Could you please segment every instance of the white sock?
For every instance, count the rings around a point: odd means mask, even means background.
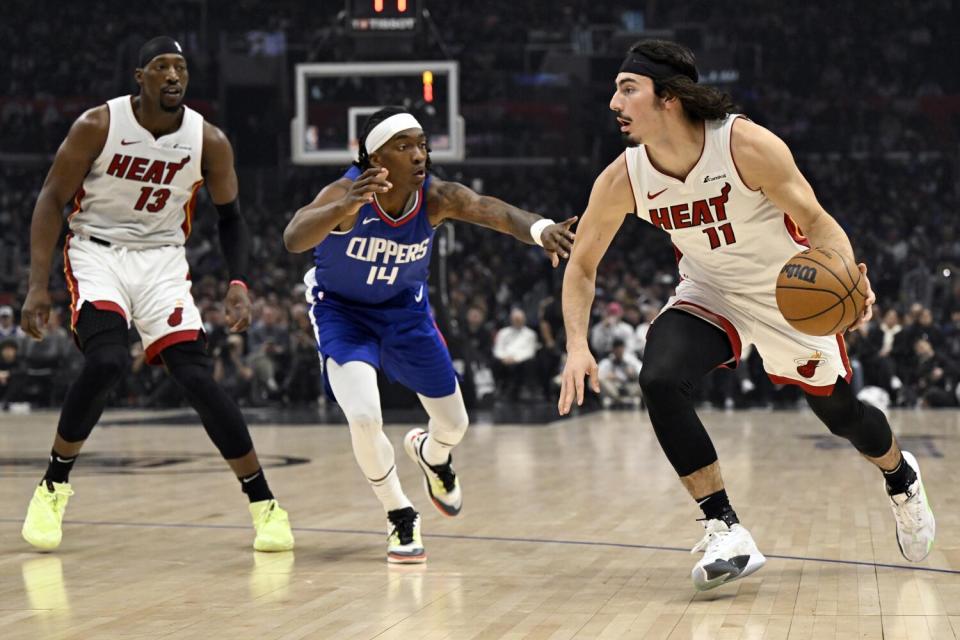
[[[371,486],[376,496],[380,501],[386,512],[413,506],[412,504],[403,492],[399,480],[395,465],[385,477],[377,481],[369,480]]]
[[[447,396],[439,398],[430,398],[418,394],[422,404],[430,417],[428,426],[429,436],[423,444],[421,455],[428,465],[441,465],[447,463],[451,451],[464,437],[469,421],[461,391],[457,383],[453,393]]]

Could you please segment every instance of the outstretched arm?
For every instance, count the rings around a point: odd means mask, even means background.
[[[362,206],[373,201],[374,194],[387,192],[392,186],[387,177],[389,172],[383,168],[372,167],[363,172],[356,180],[342,178],[326,186],[312,202],[298,210],[285,229],[283,235],[284,245],[289,252],[300,253],[313,248],[322,242],[330,232],[342,223],[356,217]]]
[[[738,169],[748,188],[761,190],[776,206],[790,215],[809,240],[812,247],[828,248],[838,252],[852,264],[856,264],[849,238],[833,217],[820,205],[812,188],[799,170],[787,145],[772,132],[741,117],[733,125],[731,144],[732,154]],[[867,268],[862,262],[859,267],[867,288],[867,298],[864,309],[859,320],[847,329],[853,330],[867,322],[872,316],[872,306],[876,298],[866,276]]]
[[[567,343],[567,358],[561,378],[561,390],[558,408],[561,415],[567,415],[575,399],[578,406],[583,404],[584,393],[584,378],[589,374],[593,391],[600,393],[596,362],[589,350],[588,339],[589,317],[595,294],[597,268],[626,215],[636,209],[624,158],[622,154],[602,172],[594,184],[587,207],[578,230],[578,236],[564,276],[562,295],[562,303]]]
[[[427,199],[431,222],[434,226],[446,219],[460,220],[492,229],[512,236],[524,243],[541,245],[550,257],[555,268],[559,263],[559,257],[568,258],[576,236],[569,228],[578,220],[576,216],[559,223],[521,209],[494,197],[480,195],[462,184],[435,179]]]
[[[219,214],[218,225],[220,246],[230,274],[230,282],[224,302],[227,319],[231,331],[238,332],[244,331],[250,325],[251,307],[246,281],[250,250],[250,236],[248,227],[238,207],[238,181],[234,166],[234,155],[230,142],[219,128],[205,122],[204,129],[202,168],[208,192]]]
[[[66,138],[57,151],[54,161],[38,196],[32,216],[30,243],[30,269],[28,293],[22,308],[21,325],[25,333],[38,340],[42,339],[44,326],[48,320],[51,303],[48,290],[48,285],[53,253],[62,227],[63,211],[66,204],[79,190],[87,173],[105,144],[109,125],[107,106],[101,106],[83,113],[72,126]]]

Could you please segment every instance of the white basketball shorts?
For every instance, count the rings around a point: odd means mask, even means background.
[[[738,363],[743,346],[750,343],[755,346],[763,360],[765,370],[774,384],[793,384],[812,395],[829,396],[839,376],[849,381],[852,375],[842,335],[818,337],[804,334],[794,329],[784,320],[777,307],[773,290],[768,297],[746,296],[689,281],[683,280],[661,312],[671,309],[681,310],[693,314],[723,330],[729,338],[734,356],[732,366]]]
[[[71,328],[75,328],[82,304],[89,303],[98,309],[117,312],[135,326],[140,335],[148,363],[160,364],[160,351],[171,345],[196,340],[202,330],[202,320],[191,294],[191,280],[183,246],[168,246],[135,250],[114,245],[108,246],[71,234],[67,238],[64,250],[64,268],[71,299]]]

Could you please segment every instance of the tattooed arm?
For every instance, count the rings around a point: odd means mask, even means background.
[[[459,220],[486,227],[510,235],[527,244],[535,244],[530,227],[543,218],[537,214],[523,210],[494,197],[480,195],[463,185],[434,178],[427,199],[430,222],[435,226],[447,219]],[[568,258],[575,235],[569,228],[578,220],[575,216],[562,222],[549,225],[543,229],[541,236],[542,245],[556,267],[559,262],[558,257]]]

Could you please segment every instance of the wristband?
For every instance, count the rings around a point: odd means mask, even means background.
[[[542,238],[541,238],[543,230],[547,227],[556,223],[552,219],[542,218],[532,224],[529,230],[531,237],[536,244],[543,247]]]
[[[245,291],[249,291],[248,286],[243,280],[238,279],[234,279],[229,282],[229,286],[237,285],[242,287]]]

